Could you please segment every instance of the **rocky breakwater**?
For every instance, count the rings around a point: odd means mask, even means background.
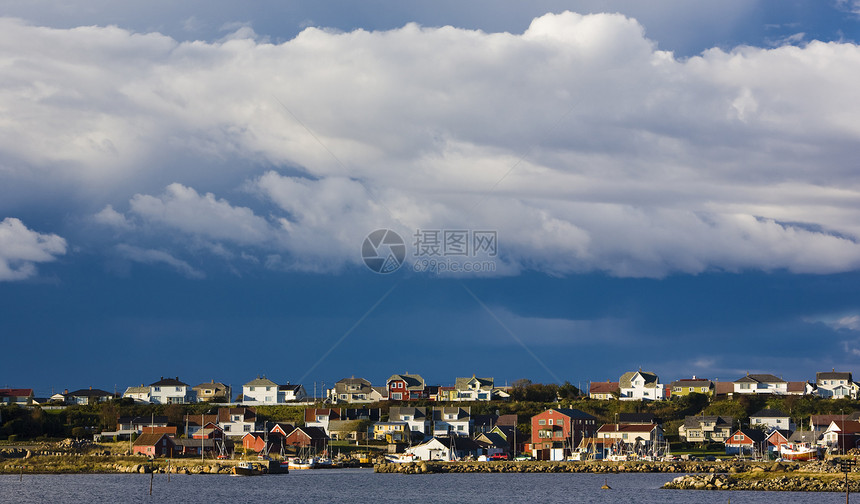
[[[665,484],[662,488],[669,489],[692,490],[733,490],[778,491],[827,492],[845,492],[845,480],[843,475],[838,473],[838,466],[832,461],[803,464],[757,464],[740,471],[735,468],[728,474],[688,474],[680,476]],[[848,480],[851,492],[860,492],[860,480],[852,477]]]

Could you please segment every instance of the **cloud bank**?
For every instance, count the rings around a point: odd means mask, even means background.
[[[0,192],[7,205],[35,203],[58,187],[72,188],[74,211],[93,216],[133,250],[158,250],[175,259],[200,240],[243,259],[242,263],[331,272],[360,263],[359,246],[367,232],[387,226],[409,237],[417,229],[473,228],[499,230],[500,275],[529,269],[560,275],[599,270],[613,275],[654,277],[707,271],[786,270],[803,274],[854,271],[860,264],[860,187],[855,163],[860,131],[856,83],[860,77],[860,48],[853,44],[816,42],[770,48],[712,49],[686,60],[660,49],[636,20],[617,14],[580,15],[568,12],[538,17],[523,34],[493,33],[449,27],[429,28],[411,24],[395,30],[338,32],[310,27],[288,42],[273,44],[258,40],[247,26],[219,42],[181,42],[157,33],[134,33],[115,27],[46,28],[0,18],[0,174],[6,182]]]

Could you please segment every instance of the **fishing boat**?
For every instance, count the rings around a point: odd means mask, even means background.
[[[253,462],[243,461],[233,467],[233,475],[240,476],[251,476],[260,475],[264,474],[262,470],[256,466]]]
[[[810,446],[807,442],[800,444],[784,444],[780,445],[780,455],[784,460],[799,461],[817,460],[818,456],[818,447]]]
[[[401,454],[391,454],[385,455],[386,461],[390,463],[407,463],[416,461],[420,460],[415,454],[411,453],[405,453]]]
[[[315,459],[311,458],[301,458],[295,457],[289,459],[288,464],[288,470],[300,470],[313,469],[316,467],[316,463]]]

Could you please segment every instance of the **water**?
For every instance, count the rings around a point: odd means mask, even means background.
[[[294,471],[287,475],[272,475],[253,477],[237,477],[222,475],[172,475],[169,483],[166,475],[154,475],[152,496],[149,495],[150,475],[24,475],[22,482],[17,475],[0,475],[0,503],[86,503],[109,502],[148,503],[159,502],[182,503],[235,503],[248,502],[271,503],[412,503],[505,503],[532,502],[541,504],[564,503],[728,503],[780,503],[803,504],[840,503],[845,501],[844,494],[830,493],[663,490],[659,487],[677,474],[623,474],[606,476],[594,474],[500,474],[496,473],[407,475],[374,473],[366,468],[337,470]],[[600,490],[605,479],[613,490]],[[860,496],[852,496],[851,501],[860,503]]]

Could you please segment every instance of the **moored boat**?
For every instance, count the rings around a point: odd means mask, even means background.
[[[242,476],[249,476],[260,475],[264,474],[262,470],[255,465],[254,463],[250,462],[245,462],[243,461],[233,467],[233,475]]]

